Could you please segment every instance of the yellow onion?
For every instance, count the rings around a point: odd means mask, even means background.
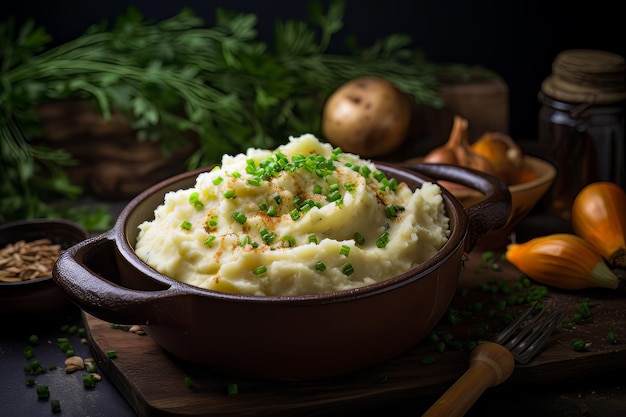
[[[597,287],[601,288],[618,289],[619,279],[611,270],[602,257],[591,244],[579,236],[573,234],[559,233],[535,238],[524,243],[508,245],[505,256],[507,260],[530,278],[541,283],[559,288],[573,290]]]
[[[572,205],[572,227],[575,233],[590,243],[604,258],[611,265],[626,268],[626,195],[623,189],[615,183],[609,182],[596,182],[588,185],[579,192]]]

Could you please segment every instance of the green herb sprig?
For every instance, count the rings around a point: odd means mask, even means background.
[[[335,89],[349,80],[364,75],[385,76],[417,101],[431,107],[440,107],[443,103],[438,91],[443,82],[468,80],[474,71],[460,65],[437,65],[428,61],[420,51],[411,48],[411,38],[395,33],[364,49],[354,45],[350,54],[340,55],[327,53],[334,37],[343,27],[345,0],[335,0],[325,11],[318,0],[310,3],[310,21],[277,21],[273,45],[257,40],[257,16],[216,9],[215,25],[210,27],[187,7],[169,19],[157,22],[147,20],[133,7],[111,25],[105,22],[92,26],[82,36],[50,49],[51,35],[31,21],[18,29],[13,18],[0,23],[0,168],[3,180],[0,184],[0,222],[53,215],[70,218],[88,226],[88,231],[108,228],[111,218],[101,211],[94,214],[66,211],[61,213],[47,201],[58,199],[74,199],[84,192],[81,187],[71,183],[64,168],[77,163],[67,152],[53,148],[42,139],[45,135],[37,111],[37,105],[67,100],[90,100],[107,120],[115,114],[121,114],[136,132],[137,140],[159,143],[165,156],[181,148],[193,138],[197,141],[197,151],[187,161],[189,170],[218,162],[222,155],[239,153],[250,147],[271,149],[284,142],[289,135],[308,132],[319,135],[323,101]]]

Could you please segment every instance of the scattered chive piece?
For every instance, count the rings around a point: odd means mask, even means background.
[[[60,401],[55,399],[56,400],[51,400],[50,405],[51,403],[51,411],[54,413],[60,413],[61,410]]]
[[[31,359],[35,356],[33,348],[30,346],[28,346],[23,349],[23,355],[24,355],[26,359]]]
[[[34,378],[28,378],[26,381],[26,385],[29,387],[31,387],[35,385],[35,381]]]
[[[425,355],[422,359],[422,364],[426,365],[430,365],[435,363],[435,358],[431,355]]]
[[[223,195],[226,199],[230,199],[234,197],[235,194],[233,190],[226,190]]]
[[[376,246],[379,248],[385,248],[387,244],[389,241],[389,235],[387,231],[386,231],[377,239],[376,244]]]
[[[350,247],[346,245],[342,245],[341,247],[340,254],[346,256],[346,257],[349,256],[350,251]]]
[[[311,243],[316,244],[318,243],[317,236],[315,235],[312,235],[308,236],[308,242]]]
[[[201,210],[204,206],[202,202],[199,201],[199,194],[198,192],[194,192],[190,194],[189,199],[190,204],[192,204],[197,210]]]
[[[116,358],[117,356],[117,354],[115,350],[110,350],[106,352],[107,357],[110,358]]]
[[[584,340],[577,338],[571,340],[570,345],[572,350],[579,352],[584,351],[586,347],[586,343]]]
[[[324,263],[320,261],[315,264],[315,269],[318,271],[322,272],[326,270],[326,267]]]
[[[262,266],[256,267],[253,271],[254,274],[256,275],[260,275],[264,274],[267,270],[267,267],[263,265]]]
[[[294,221],[299,219],[300,218],[300,214],[298,210],[297,209],[293,209],[290,213],[289,212],[290,216]]]
[[[238,386],[236,383],[232,383],[227,385],[227,392],[229,396],[233,396],[238,394]]]
[[[344,275],[349,276],[353,274],[354,273],[354,269],[351,263],[348,262],[342,266],[342,271]]]
[[[619,341],[616,332],[615,332],[612,331],[607,334],[607,338],[606,339],[609,344],[617,344]]]
[[[247,220],[247,217],[242,213],[237,211],[233,211],[231,214],[231,215],[237,222],[241,224],[245,224]]]
[[[36,387],[36,392],[39,399],[48,399],[50,395],[49,387],[45,385],[41,385]]]
[[[214,235],[210,235],[204,242],[204,243],[207,247],[211,247],[213,246],[216,239],[216,236]]]
[[[184,383],[187,388],[189,388],[193,387],[193,381],[191,377],[187,376],[184,379]]]
[[[183,221],[180,226],[183,229],[188,231],[191,230],[192,226],[192,224],[188,221]]]
[[[39,340],[38,336],[33,334],[29,336],[28,340],[31,345],[38,345],[39,341]]]
[[[277,208],[274,206],[269,206],[267,210],[267,215],[271,217],[275,217],[277,214]]]
[[[292,247],[296,245],[296,241],[293,237],[289,236],[285,236],[281,239],[284,243],[285,241],[285,247]]]
[[[212,181],[214,185],[219,185],[223,180],[224,179],[220,176],[219,176]]]
[[[94,388],[96,384],[96,381],[94,375],[90,373],[82,375],[83,386],[86,388]]]

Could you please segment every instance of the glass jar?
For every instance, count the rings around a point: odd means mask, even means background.
[[[543,82],[539,95],[540,107],[538,128],[539,142],[546,153],[545,157],[557,167],[556,178],[545,199],[548,211],[566,220],[570,220],[571,206],[578,192],[587,184],[598,181],[611,181],[625,188],[624,104],[626,97],[624,57],[607,52],[591,50],[569,50],[558,55],[553,64],[553,74]]]

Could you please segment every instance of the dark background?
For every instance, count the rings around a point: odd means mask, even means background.
[[[343,52],[342,39],[353,34],[362,46],[368,46],[378,39],[393,33],[401,33],[411,36],[414,48],[423,51],[430,61],[445,63],[458,63],[483,66],[498,73],[508,85],[510,102],[510,133],[514,138],[534,140],[537,135],[538,92],[542,81],[551,73],[551,64],[558,53],[567,49],[587,48],[611,51],[626,57],[624,37],[626,22],[623,13],[618,12],[617,5],[606,0],[578,2],[504,0],[472,1],[455,0],[423,1],[391,0],[347,0],[343,31],[338,34],[330,52]],[[189,6],[210,26],[214,21],[214,8],[219,7],[229,10],[256,14],[259,18],[258,30],[260,39],[272,44],[275,19],[306,19],[308,1],[281,0],[269,1],[241,0],[197,0],[175,1],[158,0],[60,1],[12,0],[0,6],[1,19],[13,14],[20,20],[31,16],[53,36],[53,44],[63,43],[81,35],[88,26],[106,19],[111,21],[125,12],[130,5],[136,6],[147,18],[160,20],[178,13],[183,6]]]

